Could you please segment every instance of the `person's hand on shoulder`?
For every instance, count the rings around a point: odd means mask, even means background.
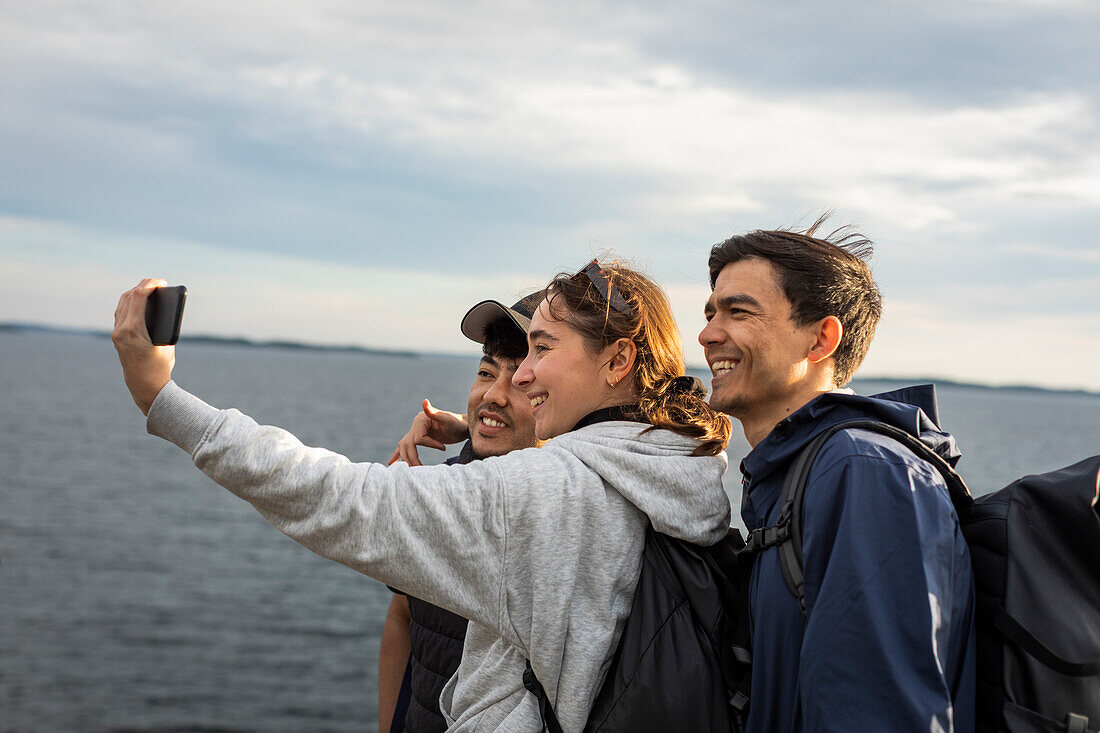
[[[166,280],[147,278],[120,297],[114,316],[113,342],[123,369],[124,381],[139,409],[147,416],[153,402],[162,389],[170,380],[175,361],[174,346],[154,346],[146,328],[145,314],[146,306],[150,294],[154,289],[167,285]]]
[[[409,431],[400,440],[388,464],[404,461],[411,466],[421,466],[418,455],[417,446],[423,446],[444,450],[447,444],[457,443],[469,438],[469,430],[466,415],[435,409],[426,398],[422,404],[422,411],[415,416]]]

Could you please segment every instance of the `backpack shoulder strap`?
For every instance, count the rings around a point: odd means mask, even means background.
[[[904,445],[918,457],[932,465],[945,480],[952,502],[959,512],[965,511],[974,502],[962,478],[942,457],[913,435],[901,429],[880,421],[868,419],[858,419],[841,422],[822,431],[800,452],[789,468],[783,484],[779,522],[773,529],[786,536],[770,544],[778,546],[781,569],[788,588],[798,601],[803,617],[808,616],[805,604],[802,542],[802,510],[806,486],[813,463],[825,443],[839,431],[853,429],[862,429],[887,436]],[[762,537],[761,547],[770,546]]]
[[[537,678],[528,658],[523,676],[524,687],[535,695],[538,701],[541,716],[546,730],[550,733],[563,733],[553,708],[541,683]]]
[[[787,541],[782,541],[778,547],[781,570],[786,584],[798,602],[801,613],[805,618],[808,614],[805,603],[802,542],[802,509],[805,491],[810,471],[817,456],[824,444],[839,429],[835,426],[818,434],[799,454],[791,465],[785,477],[780,499],[781,503],[779,527],[787,526]]]
[[[1077,677],[1090,677],[1100,674],[1100,658],[1082,661],[1070,661],[1059,655],[1043,643],[1014,618],[1002,607],[997,607],[992,616],[992,624],[1003,636],[1047,667],[1063,675]]]

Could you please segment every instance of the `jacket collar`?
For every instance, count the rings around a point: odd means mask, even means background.
[[[640,411],[637,405],[619,405],[595,410],[584,417],[570,430],[575,430],[602,422],[615,421],[646,422],[640,415]]]
[[[445,460],[444,463],[448,465],[460,464],[467,464],[480,459],[473,452],[472,441],[467,440],[461,449],[458,455],[452,457]]]
[[[784,470],[802,448],[822,430],[840,422],[853,419],[876,419],[902,429],[919,438],[953,465],[960,455],[953,438],[938,427],[938,412],[934,385],[927,384],[902,388],[870,397],[836,392],[822,394],[776,424],[771,431],[742,461],[741,470],[747,481],[755,484],[778,470]]]

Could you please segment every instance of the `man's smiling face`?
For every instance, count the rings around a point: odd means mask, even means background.
[[[482,358],[469,395],[467,414],[471,441],[474,454],[480,458],[503,455],[511,451],[536,446],[536,441],[530,403],[527,397],[512,385],[512,378],[520,360],[487,354]]]
[[[781,289],[774,267],[762,259],[750,258],[727,265],[720,273],[706,307],[707,324],[698,336],[712,371],[711,407],[744,421],[777,412],[798,392],[807,374],[807,353],[814,341],[813,328],[798,326],[791,318],[791,305]]]

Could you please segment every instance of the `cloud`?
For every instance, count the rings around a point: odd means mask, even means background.
[[[602,36],[623,8],[603,5],[553,12],[533,6],[481,6],[487,14],[422,2],[394,12],[389,5],[322,3],[281,14],[258,15],[254,6],[218,13],[201,5],[167,12],[105,2],[94,15],[71,12],[48,24],[28,12],[6,39],[29,53],[28,77],[103,92],[104,103],[88,92],[62,107],[53,96],[29,112],[47,118],[83,115],[79,125],[126,160],[125,150],[177,170],[196,158],[215,169],[229,161],[251,182],[281,201],[301,192],[270,178],[297,175],[345,183],[351,196],[369,197],[389,183],[392,189],[445,194],[463,186],[491,190],[501,176],[514,181],[524,174],[606,196],[609,183],[628,184],[623,196],[605,201],[617,219],[633,219],[639,211],[664,216],[676,206],[728,216],[774,204],[779,194],[812,203],[852,194],[854,205],[871,211],[908,199],[910,222],[933,222],[959,216],[940,203],[945,186],[1015,197],[1040,195],[1095,205],[1097,159],[1079,161],[1096,134],[1094,102],[1080,90],[1018,93],[989,104],[906,96],[904,84],[888,90],[831,85],[808,90],[797,83],[760,88],[748,83],[755,65],[740,65],[735,79],[703,77],[681,57],[647,57],[643,39],[659,27],[656,12],[626,13],[620,36]],[[810,50],[793,47],[783,53],[810,68],[818,65]],[[699,28],[715,6],[696,3],[687,17]],[[197,35],[206,11],[220,18],[215,27]],[[545,189],[534,181],[520,196],[540,197]],[[661,193],[670,194],[664,207],[651,207]],[[73,131],[66,124],[52,133],[59,139]]]
[[[1093,40],[1100,25],[1100,11],[1094,3],[1071,0],[1001,2],[994,0],[870,4],[854,0],[827,3],[793,2],[690,3],[691,13],[669,12],[661,26],[652,28],[640,44],[655,58],[674,59],[701,77],[747,85],[760,90],[783,89],[816,93],[836,90],[896,94],[941,106],[947,104],[997,104],[1022,93],[1053,93],[1089,87],[1098,70]]]
[[[0,215],[65,224],[35,241],[41,254],[61,245],[76,267],[100,277],[125,269],[142,248],[188,252],[255,278],[269,278],[301,309],[339,302],[327,315],[369,304],[351,284],[327,290],[321,283],[349,271],[365,281],[430,283],[458,310],[487,284],[535,282],[607,248],[634,258],[674,291],[679,317],[694,319],[705,295],[707,249],[736,230],[807,223],[823,210],[837,208],[836,223],[856,222],[879,244],[875,267],[889,302],[942,298],[947,312],[969,315],[1019,307],[994,295],[1029,290],[1036,313],[1096,312],[1096,306],[1067,284],[1096,277],[1093,234],[1100,193],[1095,37],[1100,14],[1090,3],[980,2],[885,5],[690,1],[675,7],[612,2],[582,4],[371,2],[137,4],[104,1],[17,4],[0,20],[0,139]],[[388,313],[403,314],[402,292],[383,288]],[[307,320],[287,311],[277,323],[308,333]],[[397,331],[430,333],[444,343],[448,332],[410,323]],[[685,325],[690,359],[696,331]]]

